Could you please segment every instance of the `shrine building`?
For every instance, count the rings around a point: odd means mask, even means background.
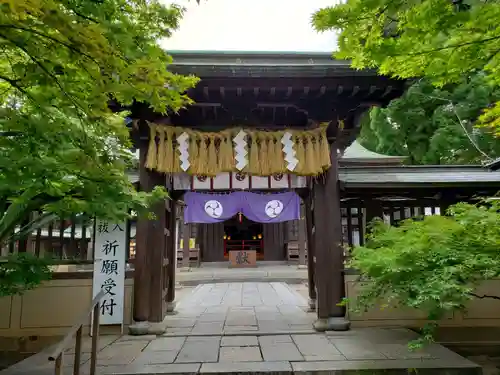
[[[384,105],[404,92],[404,82],[378,76],[375,71],[354,71],[347,62],[334,60],[327,53],[169,52],[175,61],[170,68],[177,73],[197,75],[202,80],[187,93],[195,103],[175,114],[162,115],[152,112],[146,104],[136,104],[130,113],[135,128],[132,135],[140,154],[139,187],[147,191],[158,185],[167,186],[171,199],[156,209],[157,220],[137,222],[134,282],[134,322],[157,320],[170,306],[159,307],[163,298],[168,302],[173,302],[173,281],[177,256],[176,221],[181,206],[184,225],[182,259],[187,263],[191,257],[189,240],[194,237],[200,260],[204,262],[227,262],[235,266],[256,265],[256,260],[281,261],[289,257],[294,224],[305,222],[303,231],[298,231],[306,240],[308,272],[315,287],[311,297],[311,306],[317,298],[318,329],[348,329],[344,308],[336,305],[344,296],[344,258],[339,175],[339,158],[354,140],[358,132],[360,116],[371,107]],[[306,252],[299,251],[303,263]],[[401,158],[388,158],[399,164]],[[233,251],[240,259],[231,259]]]

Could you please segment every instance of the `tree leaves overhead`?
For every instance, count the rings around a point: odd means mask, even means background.
[[[136,101],[148,103],[157,112],[165,113],[178,110],[191,102],[184,92],[198,82],[196,78],[177,75],[167,70],[171,59],[157,44],[158,39],[168,37],[176,28],[184,10],[176,6],[165,6],[156,0],[0,0],[0,203],[8,201],[12,203],[8,208],[0,206],[0,221],[17,213],[22,218],[26,208],[66,213],[85,213],[111,219],[123,219],[131,209],[145,208],[151,201],[165,195],[159,189],[153,194],[137,193],[126,176],[126,170],[133,158],[130,152],[129,130],[125,124],[124,114],[113,114],[107,106],[111,99],[126,107]]]
[[[335,54],[337,58],[352,60],[352,65],[356,68],[378,68],[380,73],[400,78],[425,77],[438,86],[453,82],[457,82],[477,72],[485,72],[491,85],[500,85],[500,5],[499,1],[467,0],[456,1],[444,0],[395,1],[391,0],[347,0],[346,2],[320,10],[313,15],[313,25],[320,31],[334,29],[340,31],[338,42],[340,50]],[[487,118],[487,125],[500,128],[498,116]]]
[[[485,162],[500,156],[500,144],[490,130],[473,127],[482,110],[490,104],[500,100],[500,89],[488,85],[484,74],[476,74],[469,80],[464,80],[457,84],[450,84],[443,88],[437,88],[426,80],[420,80],[409,88],[401,98],[394,100],[385,108],[374,108],[363,120],[359,140],[361,144],[369,149],[383,154],[408,156],[406,162],[410,164],[475,164]]]

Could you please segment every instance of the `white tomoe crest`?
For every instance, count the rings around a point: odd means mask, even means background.
[[[265,208],[265,212],[267,216],[271,218],[275,218],[279,216],[283,210],[284,207],[282,202],[278,200],[271,200],[266,204]]]
[[[223,213],[223,207],[221,203],[219,201],[215,200],[210,200],[205,203],[204,208],[204,209],[208,216],[209,216],[216,219],[221,217]]]

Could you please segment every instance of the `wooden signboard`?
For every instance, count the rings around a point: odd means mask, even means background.
[[[252,267],[256,267],[256,250],[234,250],[229,252],[229,257],[230,267],[239,268]]]
[[[105,221],[97,220],[95,228],[94,241],[93,297],[95,297],[102,288],[106,292],[101,302],[100,313],[100,325],[123,325],[124,313],[124,299],[125,279],[126,257],[127,245],[126,240],[125,223],[109,223]]]

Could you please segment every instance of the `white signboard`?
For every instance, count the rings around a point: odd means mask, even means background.
[[[94,240],[94,259],[93,282],[93,298],[97,295],[101,289],[105,291],[105,295],[101,300],[100,313],[101,311],[100,322],[101,325],[123,324],[126,256],[127,245],[126,242],[126,227],[125,223],[118,224],[97,220],[95,229]]]

